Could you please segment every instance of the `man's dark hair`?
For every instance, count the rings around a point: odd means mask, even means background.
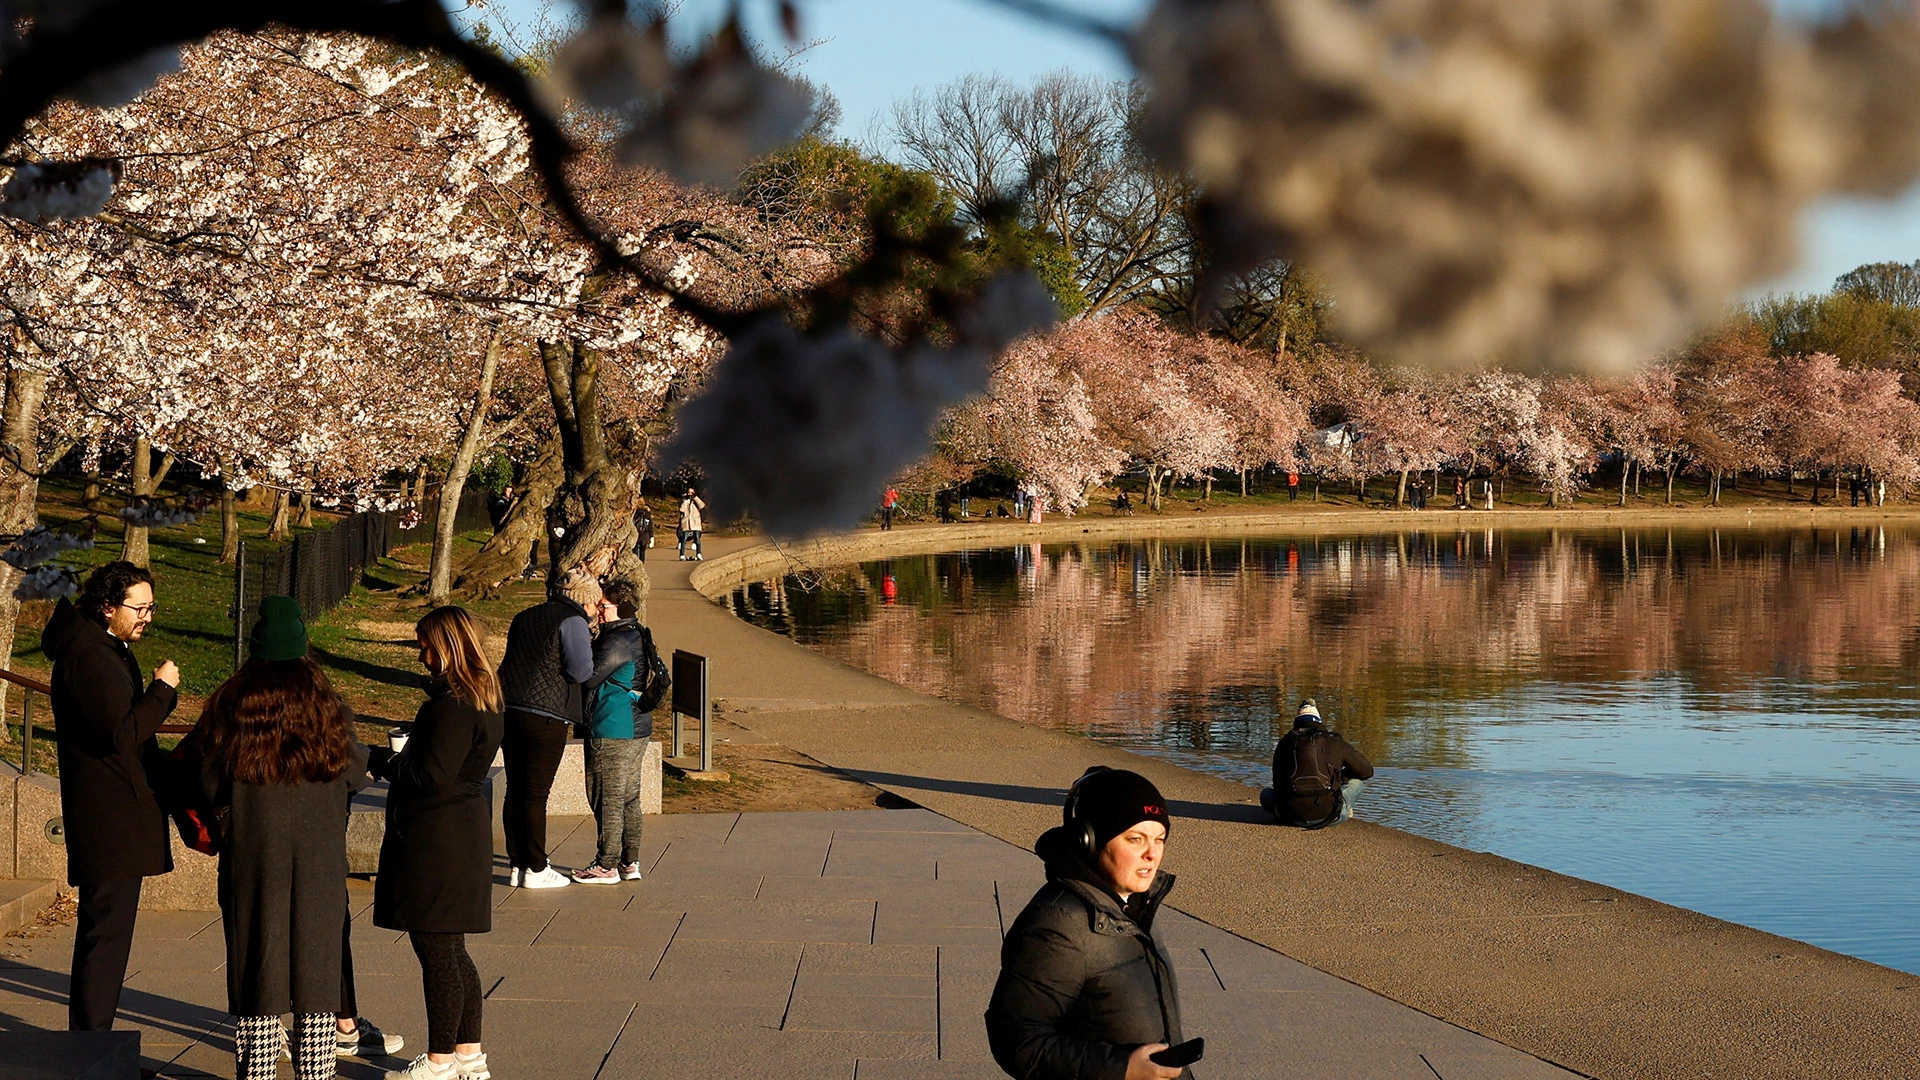
[[[107,621],[107,612],[123,603],[130,589],[139,583],[154,584],[154,578],[149,570],[126,561],[115,561],[106,564],[94,571],[84,583],[77,606],[84,615],[102,625]]]
[[[616,605],[620,618],[633,618],[637,616],[639,600],[638,590],[632,582],[626,579],[614,579],[604,583],[602,589],[604,596]]]

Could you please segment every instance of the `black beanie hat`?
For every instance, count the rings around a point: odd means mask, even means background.
[[[1068,825],[1077,819],[1092,827],[1096,850],[1142,821],[1155,821],[1170,830],[1170,820],[1164,799],[1152,782],[1135,772],[1096,766],[1083,775],[1069,794],[1064,816]]]

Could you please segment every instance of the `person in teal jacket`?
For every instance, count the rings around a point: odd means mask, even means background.
[[[639,710],[638,702],[649,667],[648,654],[653,650],[649,631],[637,621],[638,594],[631,582],[616,580],[604,584],[603,597],[595,613],[598,625],[593,646],[594,671],[584,686],[587,703],[586,780],[589,803],[598,824],[598,850],[595,862],[572,873],[573,880],[583,884],[611,884],[642,879],[638,862],[642,831],[640,796],[641,767],[652,730],[652,713]]]

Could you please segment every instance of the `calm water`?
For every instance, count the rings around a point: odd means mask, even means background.
[[[733,594],[735,611],[824,653],[928,693],[1107,741],[1252,784],[1266,783],[1272,748],[1301,696],[1314,695],[1334,723],[1381,767],[1359,806],[1361,816],[1464,847],[1486,850],[1920,974],[1920,735],[1914,669],[1920,658],[1920,532],[1868,528],[1811,530],[1447,532],[1352,537],[1248,538],[1028,546],[898,559],[752,585]]]

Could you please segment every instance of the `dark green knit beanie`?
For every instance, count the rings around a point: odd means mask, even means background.
[[[259,620],[250,633],[250,653],[253,658],[269,661],[285,661],[304,657],[308,650],[307,630],[298,603],[289,596],[270,595],[261,600]]]

